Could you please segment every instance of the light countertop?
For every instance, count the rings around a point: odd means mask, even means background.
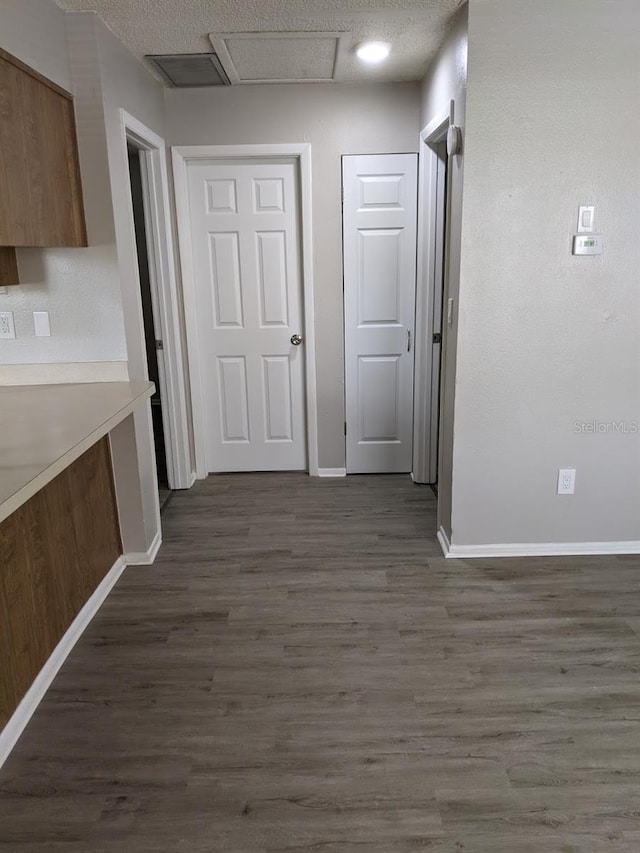
[[[144,381],[0,387],[0,523],[127,417],[155,391],[153,383]]]

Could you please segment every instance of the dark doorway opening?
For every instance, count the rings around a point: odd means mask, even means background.
[[[140,283],[149,380],[155,383],[155,392],[151,399],[151,405],[160,505],[162,510],[172,495],[168,482],[166,450],[159,377],[158,350],[162,343],[155,329],[153,309],[143,194],[142,169],[139,150],[132,145],[128,145],[128,158]]]

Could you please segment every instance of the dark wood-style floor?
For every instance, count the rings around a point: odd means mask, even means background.
[[[154,567],[128,569],[70,657],[0,775],[0,850],[4,853],[304,853],[395,853],[420,850],[440,853],[638,853],[640,845],[640,558],[444,561],[434,538],[435,499],[428,488],[414,486],[408,477],[353,477],[340,481],[321,481],[291,474],[218,476],[174,497],[163,518],[165,543]]]

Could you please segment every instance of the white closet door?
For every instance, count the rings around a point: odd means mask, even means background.
[[[343,158],[343,224],[344,258],[346,436],[347,473],[398,473],[412,471],[414,338],[416,271],[417,185],[417,154],[347,156]]]

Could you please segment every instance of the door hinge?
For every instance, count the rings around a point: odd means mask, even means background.
[[[155,344],[157,350],[162,350],[164,349],[164,345],[162,340],[157,340],[156,339]]]
[[[442,334],[438,332],[433,334],[433,343],[436,344],[440,344],[442,341]]]

